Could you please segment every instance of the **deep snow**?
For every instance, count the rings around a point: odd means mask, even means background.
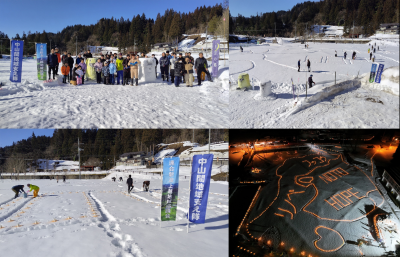
[[[384,64],[387,79],[382,79],[380,84],[362,83],[363,79],[369,75],[372,63],[369,59],[368,44],[346,44],[314,43],[308,42],[309,48],[305,49],[304,44],[296,43],[290,43],[290,39],[283,39],[283,44],[275,44],[267,43],[259,45],[251,44],[245,46],[242,54],[239,49],[239,44],[231,44],[230,51],[230,120],[231,128],[256,128],[265,127],[288,128],[310,127],[315,128],[390,128],[399,126],[399,101],[398,92],[399,82],[398,77],[393,77],[399,65],[399,52],[398,43],[384,40],[371,40],[372,45],[376,42],[381,49],[375,53],[375,62]],[[259,82],[264,82],[270,79],[272,83],[272,90],[275,99],[259,97]],[[248,73],[253,88],[247,91],[236,90],[238,77],[242,73]],[[305,83],[311,73],[317,85],[307,91],[307,100],[306,96]],[[311,62],[311,72],[307,72],[306,62],[309,58]],[[350,60],[353,50],[358,54],[355,60]],[[301,64],[301,71],[297,72],[297,62],[300,58]],[[347,51],[347,60],[343,59],[343,52]],[[292,78],[294,85],[294,98],[293,95]],[[338,57],[333,56],[337,50]],[[335,70],[337,84],[335,87]]]
[[[23,256],[27,254],[33,256],[134,256],[138,257],[163,256],[227,256],[228,250],[228,182],[211,182],[206,220],[206,224],[190,225],[189,233],[185,233],[187,222],[185,215],[187,209],[189,188],[188,180],[180,176],[178,209],[176,222],[163,222],[160,228],[160,193],[162,180],[160,176],[132,174],[135,188],[128,197],[127,192],[126,179],[129,173],[116,172],[101,180],[69,180],[65,183],[52,180],[22,180],[18,181],[2,180],[0,184],[0,252],[15,256]],[[31,199],[32,194],[26,199],[20,197],[13,201],[14,193],[10,190],[13,185],[31,183],[40,186],[39,198]],[[142,191],[142,183],[145,179],[151,181],[149,193]],[[124,177],[124,182],[111,182],[113,176]],[[185,166],[180,169],[190,169]]]

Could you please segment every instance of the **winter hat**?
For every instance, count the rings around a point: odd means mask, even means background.
[[[311,73],[310,77],[314,76],[312,75]]]
[[[119,56],[122,56],[122,53],[119,53]]]

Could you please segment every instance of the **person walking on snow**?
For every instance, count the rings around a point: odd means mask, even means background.
[[[243,49],[241,45],[240,48],[241,52],[243,52]]]
[[[335,57],[337,57],[337,51],[335,49]]]
[[[25,193],[27,193],[23,190],[24,186],[25,185],[17,185],[12,187],[12,191],[16,194],[15,195],[14,199],[18,197],[20,191],[21,191]]]
[[[344,52],[344,59],[346,59],[347,54],[348,53]]]
[[[312,78],[313,76],[314,75],[310,75],[309,79],[308,77],[309,88],[312,88],[312,84],[313,82],[315,86],[315,83]]]
[[[33,190],[33,196],[34,198],[38,196],[38,193],[40,188],[38,186],[30,184],[27,184],[27,186],[31,189],[27,192],[29,192]]]
[[[372,58],[372,52],[370,52],[370,61]]]
[[[300,62],[301,62],[299,58],[298,63],[298,72],[300,72]]]
[[[134,187],[133,184],[133,178],[132,180],[131,175],[129,175],[129,179],[128,177],[126,184],[127,182],[128,188],[128,194],[131,192]]]
[[[310,69],[311,64],[309,58],[307,61],[308,72],[312,71],[310,70],[311,68]]]
[[[64,184],[66,181],[66,176],[64,174],[63,179]]]

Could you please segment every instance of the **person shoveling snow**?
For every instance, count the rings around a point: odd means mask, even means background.
[[[24,186],[25,185],[17,185],[13,187],[12,186],[12,191],[14,191],[15,195],[14,199],[18,197],[20,192],[21,191],[25,193],[27,193],[23,190]]]
[[[38,196],[38,193],[40,188],[38,186],[30,184],[27,184],[27,186],[31,189],[27,192],[29,192],[33,190],[33,196],[34,198]]]

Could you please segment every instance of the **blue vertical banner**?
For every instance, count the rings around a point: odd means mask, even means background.
[[[220,47],[220,40],[213,40],[212,53],[212,75],[213,77],[217,77],[218,75],[219,57]]]
[[[41,80],[46,80],[47,78],[47,44],[45,43],[38,43],[37,42],[36,47],[37,67],[38,79]]]
[[[377,64],[373,63],[371,69],[370,77],[369,82],[372,83],[374,82],[375,76],[376,74]]]
[[[375,81],[376,83],[380,83],[381,81],[381,76],[383,71],[384,65],[385,64],[379,64],[379,65],[376,76]]]
[[[170,158],[163,158],[163,183],[162,188],[161,211],[161,221],[167,221],[176,220],[177,205],[178,199],[179,175],[179,167],[180,161],[179,157],[174,157]]]
[[[21,82],[22,72],[22,67],[23,51],[24,41],[15,40],[11,40],[11,55],[10,80],[12,82]]]
[[[190,194],[189,217],[189,221],[200,224],[205,222],[205,220],[207,205],[209,190],[211,175],[213,160],[213,154],[205,154],[203,155],[194,155],[193,159],[190,189]]]

